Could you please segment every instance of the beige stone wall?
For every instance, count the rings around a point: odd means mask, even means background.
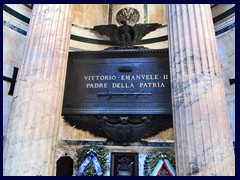
[[[93,50],[101,50],[107,48],[108,46],[103,45],[92,42],[92,40],[109,40],[108,38],[99,36],[91,30],[93,26],[99,25],[108,24],[108,13],[109,5],[107,4],[76,4],[74,5],[73,14],[73,22],[72,30],[71,34],[76,36],[80,38],[81,40],[77,41],[78,40],[72,40],[71,38],[70,45],[70,51],[74,51]],[[82,40],[82,38],[86,39]]]
[[[148,7],[148,22],[150,23],[154,23],[167,24],[167,20],[166,5],[164,4],[149,4]]]
[[[229,79],[234,79],[235,77],[235,29],[232,30],[218,36],[217,37],[217,42],[219,54],[219,58],[221,63],[222,72],[222,76],[224,81],[225,91],[228,108],[229,117],[231,124],[232,134],[232,138],[234,142],[235,140],[235,84],[231,85],[230,86]]]
[[[94,26],[99,25],[108,24],[109,5],[107,4],[76,4],[74,5],[73,16],[73,23],[72,30],[71,34],[78,37],[81,40],[75,40],[71,39],[70,44],[70,51],[79,51],[90,50],[94,51],[102,50],[110,46],[108,46],[97,43],[96,40],[110,40],[104,36],[100,36],[92,31],[91,30]]]
[[[108,22],[108,4],[76,4],[74,5],[73,16],[73,23],[80,24],[85,26],[92,27],[96,25],[107,24]]]
[[[3,11],[3,20],[4,24],[3,29],[3,76],[7,77],[12,78],[14,67],[15,67],[19,68],[20,62],[23,55],[24,48],[26,41],[26,36],[20,33],[13,29],[16,28],[20,29],[24,31],[27,31],[28,27],[27,23],[15,17],[10,13]],[[8,94],[10,86],[10,82],[4,81],[3,82],[3,136],[7,135],[6,134],[6,129],[8,122],[9,115],[11,110],[12,98],[12,96]],[[13,10],[18,12],[26,17],[30,17],[31,13],[31,9],[30,9],[22,4],[5,4],[5,5]]]
[[[19,63],[20,63],[23,52],[26,39],[27,38],[22,35],[17,33],[10,29],[6,27],[3,27],[3,35],[4,33],[3,40],[3,76],[9,77],[12,78],[14,67],[19,67]],[[11,95],[8,95],[11,83],[6,81],[3,81],[3,135],[4,137],[6,133],[6,129],[10,112],[12,100],[13,99]],[[14,49],[14,54],[13,52]]]

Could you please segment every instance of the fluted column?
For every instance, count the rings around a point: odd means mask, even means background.
[[[61,112],[67,62],[70,37],[71,23],[72,5],[64,4],[43,4],[41,5],[34,5],[27,35],[27,40],[21,66],[19,70],[18,78],[15,88],[11,113],[9,121],[6,139],[4,146],[4,152],[3,173],[5,176],[12,175],[55,175],[55,154],[57,143],[58,128]]]
[[[218,57],[215,34],[212,19],[210,5],[203,4],[199,5],[195,4],[168,4],[168,31],[170,59],[171,86],[172,90],[172,101],[176,157],[177,175],[235,175],[235,159],[230,130],[230,124],[226,104],[223,81],[221,75],[220,63]]]

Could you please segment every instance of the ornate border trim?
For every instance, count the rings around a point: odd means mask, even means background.
[[[94,51],[83,51],[75,52],[71,52],[68,54],[75,55],[85,55],[102,54],[139,54],[143,53],[141,54],[154,53],[168,53],[168,48],[164,48],[166,49],[154,49],[138,50],[116,50],[114,51],[110,50]]]

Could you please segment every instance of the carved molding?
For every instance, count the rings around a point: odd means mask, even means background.
[[[107,51],[82,51],[74,52],[70,52],[70,54],[83,55],[88,55],[105,54],[139,54],[144,53],[142,54],[150,53],[148,54],[153,53],[168,53],[168,48],[164,49],[150,49],[134,50],[136,49],[130,50],[125,50],[119,51],[121,50],[117,51],[115,50],[109,51],[111,50]]]

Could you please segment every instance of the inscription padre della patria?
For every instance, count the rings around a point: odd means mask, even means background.
[[[163,88],[165,87],[165,83],[163,82],[146,82],[149,81],[153,81],[166,80],[168,79],[168,75],[167,74],[161,75],[156,74],[154,75],[118,75],[120,76],[112,75],[102,75],[88,76],[84,76],[84,81],[85,79],[86,83],[85,87],[88,88],[136,88],[134,87],[141,88]],[[113,82],[100,82],[102,81],[115,81]],[[123,81],[129,81],[127,82],[121,82]],[[139,81],[145,81],[143,82],[137,82]],[[93,82],[90,81],[95,81]],[[138,81],[136,82],[133,81]]]
[[[172,126],[171,107],[170,80],[168,54],[167,50],[117,51],[111,51],[93,52],[75,52],[69,54],[68,71],[66,78],[65,92],[65,96],[63,104],[63,112],[64,120],[76,128],[87,130],[95,135],[111,139],[122,143],[129,142],[139,141],[143,138],[150,137]]]

